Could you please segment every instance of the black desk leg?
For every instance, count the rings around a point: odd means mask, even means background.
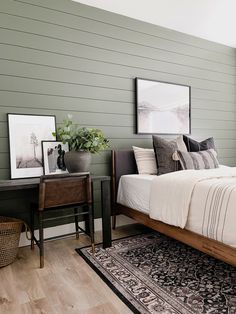
[[[89,215],[85,215],[85,221],[84,219],[85,225],[85,233],[90,236],[90,228]],[[91,186],[92,197],[93,211],[92,209],[93,220],[95,219],[94,216],[94,186],[92,181]]]
[[[90,235],[90,229],[89,220],[89,216],[86,214],[84,218],[85,227],[84,231],[85,229],[85,234]],[[88,210],[88,208],[85,209]]]
[[[111,208],[110,189],[110,181],[108,180],[106,180],[101,182],[101,191],[102,219],[102,223],[103,243],[103,248],[111,247]]]

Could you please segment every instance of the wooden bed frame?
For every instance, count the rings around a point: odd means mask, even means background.
[[[234,266],[236,266],[236,249],[220,242],[181,228],[169,225],[159,221],[150,218],[148,215],[141,212],[122,205],[116,202],[117,191],[119,180],[121,175],[138,173],[137,172],[136,164],[132,150],[117,150],[112,152],[112,190],[113,212],[113,228],[115,228],[116,222],[116,215],[123,214],[152,229],[175,239],[216,258]]]

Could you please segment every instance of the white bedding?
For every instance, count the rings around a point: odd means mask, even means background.
[[[207,170],[186,170],[175,172],[160,176],[156,176],[144,175],[146,176],[134,175],[122,176],[119,187],[117,202],[148,214],[151,218],[159,220],[169,224],[181,227],[217,240],[232,246],[236,248],[236,230],[235,226],[236,218],[236,168],[225,167],[221,167],[217,169]]]
[[[149,204],[150,200],[151,182],[157,176],[151,175],[137,175],[125,175],[120,178],[118,193],[117,202],[123,205],[142,212],[148,214],[150,209],[150,205]]]
[[[217,179],[208,180],[200,182],[195,186],[192,197],[191,204],[186,225],[185,228],[194,232],[222,242],[235,248],[236,246],[236,178],[222,178],[221,180]]]

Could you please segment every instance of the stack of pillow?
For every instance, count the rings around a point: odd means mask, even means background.
[[[146,149],[133,146],[133,149],[139,174],[145,174],[160,175],[179,170],[193,169],[197,170],[202,169],[210,169],[219,167],[219,163],[217,159],[217,155],[214,140],[212,137],[200,142],[198,142],[184,135],[182,135],[173,140],[167,140],[157,135],[153,135],[153,149]]]

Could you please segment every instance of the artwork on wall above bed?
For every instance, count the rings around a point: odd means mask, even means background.
[[[190,86],[151,80],[136,78],[136,118],[137,134],[190,134],[191,128],[191,90]]]
[[[45,115],[17,114],[8,114],[9,139],[10,157],[11,179],[23,178],[36,177],[43,175],[43,169],[42,152],[41,141],[46,140],[55,140],[53,134],[56,130],[56,125],[55,116]]]

